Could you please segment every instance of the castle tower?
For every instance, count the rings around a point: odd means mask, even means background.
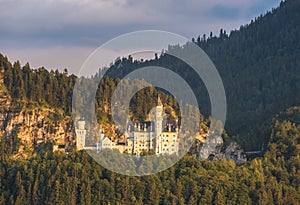
[[[163,106],[160,98],[158,95],[157,104],[157,105],[155,109],[155,124],[154,122],[155,130],[155,150],[158,155],[161,151],[161,137],[162,129],[163,115],[162,117],[163,111]]]
[[[157,105],[155,109],[155,131],[156,137],[160,135],[162,133],[162,129],[163,115],[162,117],[163,111],[163,106],[160,98],[158,95]]]
[[[79,120],[77,123],[77,128],[75,129],[76,135],[76,148],[77,150],[81,150],[84,149],[85,146],[86,136],[85,121],[83,120]]]
[[[105,138],[105,135],[103,131],[100,131],[100,141],[97,143],[96,144],[97,151],[101,150],[103,146],[103,142]]]

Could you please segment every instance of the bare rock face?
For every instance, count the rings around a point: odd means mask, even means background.
[[[190,149],[189,152],[190,155],[200,160],[201,160],[200,157],[201,150],[203,145],[203,141],[202,143],[199,139],[196,139],[194,143]]]
[[[30,142],[32,141],[35,145],[49,140],[53,141],[64,140],[63,136],[64,137],[67,133],[66,127],[67,123],[62,119],[56,121],[50,116],[54,116],[58,115],[54,109],[44,108],[39,108],[28,111],[22,111],[18,113],[4,113],[3,115],[7,115],[5,124],[2,128],[5,132],[7,134],[11,133],[13,129],[18,129],[18,135],[23,141]]]
[[[16,133],[21,142],[16,157],[21,157],[26,155],[25,151],[32,151],[36,147],[43,143],[50,142],[54,144],[69,144],[74,143],[74,138],[72,134],[73,125],[71,121],[71,117],[65,117],[61,111],[51,108],[41,107],[37,105],[35,106],[29,105],[29,103],[23,103],[22,106],[15,110],[15,105],[12,103],[11,98],[8,92],[3,83],[3,79],[0,72],[0,138],[7,138],[11,137],[13,133]]]
[[[6,120],[9,115],[9,111],[11,103],[11,98],[4,84],[3,83],[3,76],[1,72],[0,74],[0,133],[6,125]]]
[[[242,164],[246,162],[247,162],[247,157],[243,149],[237,143],[233,141],[229,145],[225,146],[222,138],[223,137],[214,135],[214,133],[208,134],[210,133],[202,133],[197,136],[195,141],[189,152],[189,154],[200,160],[219,161],[223,159],[232,160],[237,164]]]

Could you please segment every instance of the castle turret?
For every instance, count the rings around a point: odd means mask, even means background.
[[[77,150],[85,149],[84,148],[85,146],[86,136],[85,121],[82,119],[77,122],[77,128],[75,129],[76,135],[76,146]]]
[[[177,118],[176,123],[175,127],[176,125],[175,130],[178,135],[179,129],[178,119]]]
[[[104,137],[105,136],[103,130],[100,135],[100,141],[103,141]]]
[[[85,121],[83,120],[79,120],[78,123],[78,129],[80,130],[84,130],[85,128]]]
[[[162,113],[163,115],[163,106],[160,98],[158,95],[157,104],[157,105],[155,109],[155,125],[154,123],[155,129],[155,147],[156,147],[155,149],[157,153],[157,154],[161,152],[161,140],[162,126],[163,118]]]
[[[156,137],[160,135],[162,132],[162,127],[163,115],[162,117],[163,110],[163,106],[160,98],[158,95],[157,105],[155,109],[155,129]]]

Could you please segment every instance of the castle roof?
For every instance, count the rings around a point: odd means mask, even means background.
[[[177,122],[173,120],[163,120],[163,132],[176,132],[176,129],[178,126]]]
[[[152,131],[150,132],[154,132],[155,130],[155,125],[154,127],[155,123],[152,121],[145,121],[141,122],[136,122],[130,125],[128,125],[128,127],[130,130],[131,131],[147,132]]]

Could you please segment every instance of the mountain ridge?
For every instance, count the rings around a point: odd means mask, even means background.
[[[281,3],[279,7],[258,17],[249,24],[241,26],[239,30],[231,31],[229,36],[222,28],[218,37],[211,35],[208,37],[204,36],[200,37],[193,41],[203,49],[213,61],[223,81],[227,98],[228,107],[227,112],[227,119],[225,127],[228,131],[230,135],[239,135],[240,143],[247,149],[257,149],[267,142],[270,131],[270,124],[272,119],[277,113],[286,108],[300,103],[300,83],[299,63],[300,55],[300,25],[298,21],[299,17],[300,3],[296,0],[289,0]],[[190,86],[194,87],[197,95],[201,111],[208,116],[210,111],[210,104],[205,86],[196,82],[199,80],[193,76],[196,75],[183,63],[174,63],[174,58],[163,53],[158,59],[141,62],[133,62],[125,58],[117,61],[108,69],[107,74],[112,76],[121,78],[133,70],[143,66],[156,65],[169,68],[183,76],[191,82]],[[170,46],[169,49],[184,49],[184,44],[182,47],[174,46]],[[187,72],[191,72],[190,76]]]
[[[299,16],[300,4],[298,0],[288,0],[282,2],[279,7],[258,17],[249,24],[242,26],[239,30],[231,31],[229,36],[222,28],[219,36],[200,37],[195,41],[209,56],[215,64],[223,80],[227,98],[228,112],[225,128],[231,136],[236,136],[240,144],[247,150],[259,149],[262,145],[267,143],[270,132],[272,118],[278,113],[286,108],[300,104],[300,72],[298,68],[300,64],[300,26],[297,20]],[[60,73],[56,71],[48,71],[43,68],[31,71],[28,63],[22,69],[18,61],[13,65],[1,54],[0,67],[4,67],[4,82],[13,99],[21,99],[25,98],[56,107],[60,107],[68,114],[71,110],[71,104],[72,88],[76,79],[76,75],[68,75],[67,71]],[[157,59],[144,62],[133,61],[130,57],[117,60],[105,74],[115,78],[121,78],[128,73],[143,66],[156,65],[170,67],[187,79],[193,79],[193,73],[188,74],[182,67],[188,69],[186,65],[181,63],[174,63],[172,58],[167,55],[162,55]],[[191,80],[191,86],[193,86],[198,97],[201,112],[208,117],[210,110],[210,104],[205,86],[196,80]],[[37,79],[37,83],[32,83],[29,79]],[[170,49],[184,49],[174,47],[170,46]],[[45,89],[43,93],[41,87]]]

